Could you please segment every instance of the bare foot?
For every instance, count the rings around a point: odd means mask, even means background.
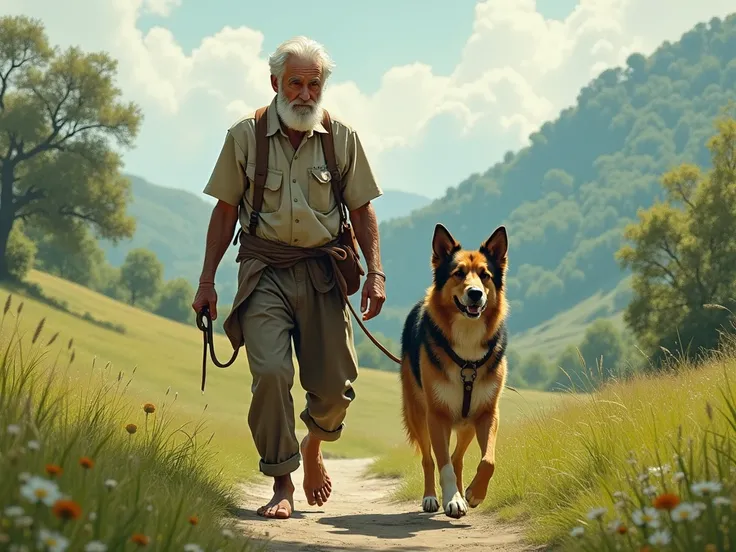
[[[308,433],[303,440],[300,446],[303,462],[303,467],[304,475],[303,486],[307,501],[311,505],[317,505],[322,506],[328,499],[331,493],[332,483],[325,469],[320,448],[320,440]]]
[[[286,519],[290,517],[293,511],[293,497],[295,488],[291,480],[291,476],[287,475],[274,478],[274,495],[270,502],[257,510],[257,515],[268,518]]]

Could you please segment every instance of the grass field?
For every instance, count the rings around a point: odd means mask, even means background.
[[[507,402],[501,409],[495,473],[480,512],[492,512],[504,519],[524,522],[532,542],[562,544],[563,550],[638,550],[647,543],[651,550],[724,550],[723,543],[736,540],[736,346],[698,369],[687,363],[675,363],[667,373],[656,376],[639,376],[627,382],[613,382],[599,392],[588,394],[568,394],[544,408],[530,408],[522,415]],[[377,475],[401,476],[403,482],[397,487],[396,498],[415,500],[419,508],[422,495],[421,459],[402,448],[384,454],[373,468]],[[477,445],[473,444],[466,457],[463,480],[469,484],[479,459]],[[642,512],[650,513],[656,518],[645,527],[641,526]],[[650,547],[668,541],[673,548]],[[716,489],[716,497],[708,496],[708,488]],[[569,534],[576,526],[576,538]],[[703,547],[710,542],[715,548]]]
[[[127,378],[136,367],[135,374],[127,392],[135,402],[155,402],[161,399],[169,388],[172,396],[178,393],[176,404],[177,419],[200,419],[203,412],[207,431],[214,432],[212,446],[228,477],[248,478],[256,474],[257,461],[247,423],[251,379],[243,349],[234,364],[226,369],[216,368],[209,359],[206,390],[204,396],[200,392],[202,337],[192,318],[191,326],[178,323],[113,300],[83,287],[41,272],[33,271],[27,280],[41,286],[45,295],[66,302],[78,316],[55,309],[35,299],[24,297],[23,330],[30,333],[41,318],[46,317],[46,327],[49,332],[59,331],[61,340],[74,339],[76,354],[71,377],[88,378],[94,358],[98,367],[110,362],[109,373],[124,372]],[[393,447],[405,448],[399,413],[397,374],[362,368],[356,384],[357,399],[350,409],[343,438],[339,442],[324,444],[325,456],[359,457],[382,454]],[[509,409],[532,408],[539,401],[544,402],[555,396],[537,392],[523,392],[522,397],[508,393]],[[80,318],[86,311],[99,320],[121,324],[126,329],[124,334],[93,324]],[[215,334],[215,350],[221,360],[228,360],[232,350],[225,337]],[[297,413],[302,408],[304,393],[298,382],[298,371],[292,395]],[[302,423],[297,417],[297,431],[305,431]],[[21,296],[13,290],[17,303]],[[7,289],[0,300],[5,301]]]

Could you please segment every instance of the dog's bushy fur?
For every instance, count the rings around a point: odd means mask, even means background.
[[[448,516],[461,517],[484,500],[495,466],[495,445],[499,419],[499,400],[505,384],[507,370],[505,353],[507,340],[506,319],[508,309],[505,295],[508,243],[506,229],[500,225],[477,250],[464,250],[443,225],[438,224],[434,231],[431,260],[434,280],[422,300],[418,301],[407,316],[402,333],[402,362],[400,370],[403,418],[409,439],[421,452],[425,483],[424,488],[423,511],[433,512],[439,509],[435,486],[433,452],[439,470],[443,509]],[[478,440],[482,456],[473,479],[463,495],[462,472],[464,454],[475,436]],[[489,357],[475,372],[469,410],[465,418],[462,413],[464,384],[459,361],[475,361]],[[457,434],[457,444],[451,458],[448,450],[452,430]]]

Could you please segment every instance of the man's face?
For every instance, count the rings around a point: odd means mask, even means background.
[[[271,76],[272,88],[278,93],[278,104],[279,112],[286,124],[294,130],[305,131],[313,127],[321,118],[320,102],[323,85],[320,66],[317,62],[307,61],[296,58],[290,58],[285,65],[285,70],[280,84],[275,76]]]

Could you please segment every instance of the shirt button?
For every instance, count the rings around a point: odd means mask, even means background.
[[[295,161],[297,158],[298,160],[299,155],[298,157],[298,154],[294,156]]]
[[[296,179],[292,179],[292,182],[295,183],[296,183]]]
[[[293,200],[295,203],[299,201],[298,200],[297,198],[293,198],[295,199]]]
[[[295,219],[295,223],[299,223],[299,219]]]

